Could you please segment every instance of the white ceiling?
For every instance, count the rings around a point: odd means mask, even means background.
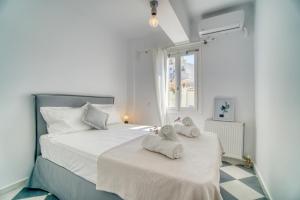
[[[148,35],[157,34],[164,34],[161,28],[151,28],[148,24],[148,20],[150,15],[150,11],[149,0],[105,0],[107,1],[91,0],[86,1],[78,0],[73,0],[71,4],[69,1],[63,1],[69,9],[73,9],[73,10],[92,22],[102,27],[110,29],[114,31],[124,37],[128,39],[142,38]],[[205,12],[212,11],[234,5],[251,1],[252,0],[183,0],[186,4],[186,10],[188,11],[188,15],[190,19],[201,16]],[[158,6],[158,12],[160,11]]]
[[[69,4],[75,11],[80,13],[81,15],[94,22],[95,24],[114,31],[122,37],[125,37],[129,39],[146,37],[148,35],[162,32],[161,28],[151,28],[148,24],[150,13],[150,8],[148,0],[105,0],[107,1],[92,0],[84,1],[80,0],[76,0]]]
[[[252,1],[254,0],[184,0],[186,3],[187,9],[189,13],[190,18],[192,19],[200,16],[205,13],[232,6],[248,2]]]

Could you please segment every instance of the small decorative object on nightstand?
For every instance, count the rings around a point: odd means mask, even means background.
[[[159,130],[159,126],[158,128],[155,124],[154,126],[151,126],[153,127],[149,130],[155,134],[158,134]]]
[[[248,156],[243,156],[244,162],[244,167],[248,168],[252,168],[253,167],[253,163],[251,159],[250,155],[246,155]]]
[[[124,115],[123,120],[124,118],[124,123],[127,124],[130,122],[128,121],[129,119],[128,115]]]
[[[180,119],[182,118],[178,117],[174,120],[174,123],[179,122],[182,120]]]

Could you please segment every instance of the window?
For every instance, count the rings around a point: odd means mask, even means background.
[[[196,109],[197,105],[197,59],[198,51],[188,51],[184,53],[169,54],[167,61],[167,86],[168,108],[171,109],[181,110],[188,109]]]

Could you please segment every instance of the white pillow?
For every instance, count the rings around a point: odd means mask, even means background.
[[[71,132],[82,131],[91,129],[91,127],[81,121],[83,115],[86,108],[86,105],[83,106],[78,108],[68,107],[42,107],[41,106],[40,111],[43,117],[47,124],[47,129],[49,134],[56,133],[67,133]]]
[[[94,106],[104,112],[109,114],[108,121],[107,120],[107,125],[110,125],[123,123],[120,117],[120,115],[118,111],[116,109],[115,105],[111,104],[91,104]]]

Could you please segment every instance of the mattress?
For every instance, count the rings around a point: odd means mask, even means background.
[[[46,134],[40,137],[40,141],[42,157],[55,163],[92,183],[96,184],[97,176],[97,160],[100,155],[109,150],[122,144],[149,133],[150,126],[148,126],[118,124],[116,125],[111,125],[108,130],[92,130],[61,134]]]

